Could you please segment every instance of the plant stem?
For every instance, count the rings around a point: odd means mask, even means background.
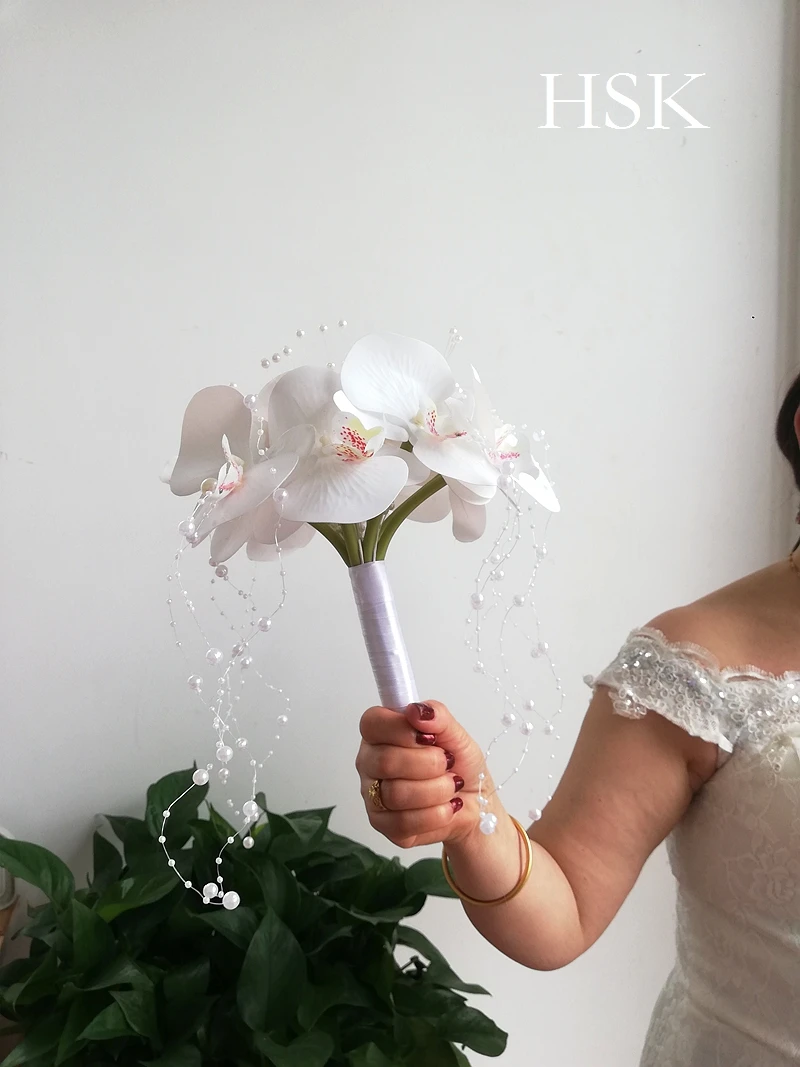
[[[326,539],[334,548],[343,560],[345,564],[349,566],[348,554],[344,539],[342,535],[332,524],[326,523],[310,523],[310,525]]]
[[[364,562],[375,562],[377,545],[383,519],[383,515],[378,515],[367,522],[364,536],[362,544],[363,546]]]
[[[352,567],[357,566],[362,562],[361,545],[357,526],[354,524],[342,524],[342,532],[349,561],[348,565]]]
[[[436,474],[431,478],[400,506],[396,508],[384,522],[378,539],[376,555],[376,560],[384,560],[390,543],[397,530],[402,523],[419,505],[446,486],[444,479],[441,475]]]

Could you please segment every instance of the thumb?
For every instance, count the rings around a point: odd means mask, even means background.
[[[483,755],[477,743],[456,719],[445,705],[437,701],[430,701],[411,703],[405,710],[405,717],[412,727],[423,734],[434,735],[436,745],[452,755],[455,760],[453,767],[466,781],[467,790],[477,788],[477,775],[483,768]]]

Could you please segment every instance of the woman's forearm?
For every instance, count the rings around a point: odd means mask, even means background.
[[[585,950],[586,943],[574,894],[569,882],[559,866],[544,847],[533,841],[533,865],[529,879],[520,893],[507,903],[495,906],[474,906],[464,903],[466,914],[479,932],[505,955],[530,968],[541,970],[552,970],[569,964]],[[492,835],[483,835],[476,826],[474,834],[447,846],[454,881],[465,893],[478,899],[491,900],[502,896],[512,890],[523,872],[526,856],[524,843],[507,813],[498,811],[498,826]]]

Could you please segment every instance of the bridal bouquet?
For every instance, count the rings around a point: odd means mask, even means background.
[[[191,399],[184,417],[179,453],[168,480],[174,495],[198,497],[192,512],[180,525],[181,542],[173,576],[192,615],[196,609],[179,573],[183,551],[207,545],[214,578],[230,584],[229,561],[240,552],[253,561],[278,561],[282,585],[281,601],[271,614],[259,615],[248,589],[237,589],[252,617],[235,630],[238,639],[229,653],[206,641],[205,659],[216,675],[215,695],[206,701],[202,675],[192,673],[187,682],[213,712],[220,780],[227,781],[227,765],[247,740],[236,736],[236,669],[252,666],[251,643],[268,630],[286,597],[284,555],[308,544],[317,533],[328,541],[348,567],[364,638],[382,704],[398,711],[419,698],[383,562],[395,534],[406,519],[429,522],[450,516],[455,539],[466,543],[480,538],[487,526],[487,506],[498,495],[505,499],[507,519],[486,563],[489,575],[477,581],[470,605],[478,616],[485,608],[484,583],[504,576],[500,566],[511,552],[525,497],[552,513],[560,509],[551,482],[535,458],[527,435],[498,417],[474,368],[465,382],[457,383],[447,358],[426,342],[386,332],[362,337],[350,349],[341,366],[300,366],[274,377],[257,393],[244,394],[234,387],[219,385],[203,389]],[[260,764],[252,759],[253,781],[250,799],[242,805],[244,846],[253,846],[246,827],[257,815],[255,780]],[[225,895],[210,883],[202,892],[207,903]],[[205,785],[214,764],[195,772],[195,785]],[[164,811],[163,845],[167,846],[169,810]],[[517,608],[526,600],[523,592],[514,598]]]

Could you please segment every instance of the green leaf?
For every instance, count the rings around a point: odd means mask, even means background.
[[[142,1061],[145,1067],[202,1067],[202,1061],[200,1051],[194,1046],[183,1044],[166,1052],[156,1060]]]
[[[366,988],[359,982],[349,966],[342,963],[332,968],[324,974],[324,982],[307,987],[303,1000],[298,1010],[298,1021],[303,1029],[311,1030],[326,1010],[335,1005],[344,1005],[363,1008],[372,1008],[374,999]]]
[[[125,816],[104,815],[114,834],[122,844],[125,863],[133,872],[137,872],[142,864],[149,864],[155,856],[159,855],[163,857],[163,852],[157,848],[146,824],[143,820]]]
[[[465,1045],[484,1056],[499,1056],[505,1051],[508,1035],[483,1013],[465,1004],[452,1007],[437,1023],[437,1030],[443,1039]]]
[[[41,1058],[51,1054],[58,1044],[65,1022],[66,1014],[56,1014],[35,1022],[23,1040],[2,1062],[2,1067],[16,1067],[20,1064],[32,1064]]]
[[[151,904],[161,899],[178,887],[178,881],[168,868],[161,873],[150,877],[128,877],[114,883],[100,899],[96,907],[97,914],[108,923],[124,912]]]
[[[288,1046],[279,1045],[266,1034],[255,1034],[254,1041],[256,1048],[267,1055],[275,1067],[325,1067],[334,1050],[334,1041],[330,1035],[320,1030],[301,1035]]]
[[[159,1037],[154,994],[152,990],[135,989],[122,991],[113,991],[112,995],[121,1009],[128,1024],[136,1033],[146,1037],[155,1038]]]
[[[210,926],[238,948],[245,950],[249,946],[258,927],[258,919],[255,913],[249,908],[242,906],[232,911],[216,908],[212,911],[202,913],[197,917]]]
[[[113,1003],[98,1014],[86,1027],[78,1037],[96,1041],[136,1036],[136,1032],[129,1024],[121,1007],[118,1003]]]
[[[91,983],[84,986],[85,991],[109,989],[115,986],[131,986],[135,988],[151,988],[153,983],[131,959],[121,955],[95,976]]]
[[[181,848],[192,834],[188,823],[197,816],[198,808],[205,798],[208,791],[208,785],[198,786],[193,785],[192,776],[195,768],[170,773],[151,785],[147,792],[145,822],[148,830],[154,839],[161,835],[164,822],[163,811],[169,809],[171,813],[166,822],[163,832],[172,848]]]
[[[208,988],[210,976],[210,962],[205,957],[172,969],[163,980],[162,987],[165,999],[169,1002],[180,1002],[189,1001],[205,994]]]
[[[397,933],[397,943],[411,948],[420,953],[431,962],[426,972],[426,979],[434,984],[467,993],[488,995],[487,990],[480,986],[463,982],[452,970],[444,957],[439,951],[421,932],[406,926],[400,926]]]
[[[43,847],[33,844],[0,837],[0,865],[12,875],[39,889],[60,909],[68,908],[75,891],[74,879],[68,867],[56,856]]]
[[[85,1039],[80,1038],[81,1034],[89,1024],[103,1008],[106,1003],[106,998],[101,994],[94,993],[82,996],[72,1001],[61,1034],[55,1061],[56,1067],[80,1050],[85,1045]]]
[[[95,912],[73,898],[72,905],[72,921],[73,959],[74,967],[82,974],[106,962],[115,954],[115,938],[109,925]]]
[[[405,870],[405,880],[407,889],[410,894],[421,892],[431,896],[450,898],[455,898],[458,896],[451,888],[445,879],[440,859],[427,858],[418,861]]]
[[[403,1060],[391,1058],[384,1054],[375,1043],[370,1042],[350,1052],[347,1057],[348,1067],[401,1067]]]
[[[54,933],[57,927],[57,915],[54,906],[50,903],[28,909],[29,920],[21,930],[18,936],[29,937],[33,939],[44,940]]]
[[[90,883],[93,890],[98,893],[102,894],[121,876],[123,868],[123,861],[117,849],[100,832],[95,832],[93,836],[93,876]]]
[[[271,908],[267,907],[266,913],[253,938],[246,953],[237,988],[237,1003],[243,1020],[252,1030],[265,1031],[285,1022],[294,1012],[302,996],[306,981],[306,960],[302,949],[292,933]]]
[[[35,957],[36,967],[27,978],[9,987],[5,994],[5,1000],[11,1006],[16,1007],[35,1003],[43,998],[57,994],[59,989],[59,967],[57,953],[51,948],[45,955]]]
[[[268,857],[264,857],[259,865],[257,873],[265,901],[279,916],[287,924],[294,928],[294,918],[298,913],[300,901],[300,890],[296,879],[290,870],[285,866]]]

